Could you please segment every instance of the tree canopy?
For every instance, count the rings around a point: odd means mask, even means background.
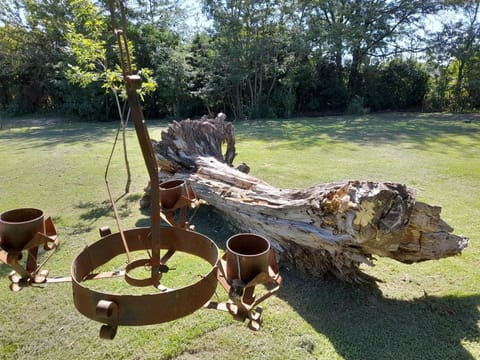
[[[138,71],[145,75],[144,109],[147,116],[176,118],[197,117],[222,111],[236,119],[284,117],[333,113],[395,110],[474,111],[480,108],[480,33],[478,1],[361,0],[202,0],[201,5],[205,18],[189,19],[189,10],[185,1],[129,0],[127,4],[129,25],[128,32]],[[99,120],[117,118],[115,75],[117,59],[106,0],[0,0],[0,112],[13,115],[41,111],[59,112]]]

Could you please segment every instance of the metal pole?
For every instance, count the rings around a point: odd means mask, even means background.
[[[161,220],[160,213],[159,189],[158,168],[151,140],[146,126],[137,91],[141,86],[141,78],[137,75],[132,74],[130,55],[128,49],[128,43],[126,33],[126,25],[125,8],[122,0],[119,0],[122,29],[117,29],[115,19],[114,0],[110,0],[109,5],[111,14],[113,31],[117,38],[120,54],[121,65],[126,86],[126,90],[132,118],[135,126],[137,137],[149,176],[151,187],[151,230],[152,256],[150,261],[152,281],[154,285],[158,285],[160,278],[160,251],[161,245],[160,224]]]

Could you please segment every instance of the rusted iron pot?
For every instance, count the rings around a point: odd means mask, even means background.
[[[259,274],[263,272],[268,272],[270,245],[269,241],[263,237],[259,235],[248,233],[240,233],[229,238],[226,244],[227,249],[226,260],[226,273],[228,280],[240,279],[242,282],[247,283],[253,279]]]
[[[44,214],[42,210],[33,208],[20,208],[7,211],[0,214],[0,247],[7,251],[15,252],[19,252],[23,250],[29,241],[33,239],[38,232],[43,233],[45,232]]]
[[[168,210],[173,208],[182,195],[186,195],[186,184],[184,180],[178,179],[174,179],[176,180],[171,180],[164,182],[160,184],[160,189],[159,193],[160,197],[160,203],[162,208]]]

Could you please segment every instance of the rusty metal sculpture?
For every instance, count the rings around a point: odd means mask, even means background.
[[[31,208],[20,208],[7,211],[0,214],[0,261],[8,265],[12,270],[9,276],[11,283],[10,288],[14,291],[19,291],[24,287],[33,284],[38,284],[47,282],[48,270],[42,270],[43,266],[53,253],[52,251],[46,259],[39,265],[37,262],[39,247],[43,245],[43,249],[47,251],[55,250],[59,244],[55,227],[51,217],[45,218],[43,211],[39,209]],[[24,251],[28,252],[25,267],[20,262]]]
[[[188,228],[193,229],[193,225],[189,224],[186,217],[188,208],[198,209],[199,201],[191,186],[187,184],[184,180],[178,179],[174,179],[160,183],[159,199],[162,210],[160,214],[162,219],[169,225],[173,227],[178,227],[184,229]]]
[[[127,230],[105,236],[82,252],[74,261],[72,267],[72,278],[74,302],[78,310],[87,317],[106,324],[101,328],[100,336],[106,338],[114,338],[118,325],[144,325],[165,322],[184,316],[200,308],[209,300],[216,288],[216,263],[218,259],[218,249],[212,241],[203,235],[183,229],[186,221],[181,221],[180,226],[165,228],[160,227],[162,215],[174,225],[173,218],[162,213],[162,206],[169,214],[178,208],[183,208],[191,202],[187,195],[185,184],[164,184],[162,193],[158,177],[158,168],[150,139],[141,108],[137,92],[141,85],[141,77],[133,74],[128,49],[128,43],[125,31],[125,9],[121,0],[120,6],[122,29],[117,29],[114,2],[110,1],[110,7],[113,29],[117,39],[126,91],[135,129],[152,187],[151,228]],[[132,295],[116,295],[98,292],[89,288],[83,284],[83,280],[96,268],[102,265],[121,253],[129,254],[130,250],[144,250],[149,249],[150,258],[132,261],[128,255],[128,262],[124,274],[127,283],[133,286],[153,286],[162,290],[155,294],[138,296]],[[166,289],[162,287],[160,281],[163,273],[168,271],[167,261],[177,251],[186,252],[204,259],[212,265],[212,269],[202,280],[190,286],[178,289]],[[150,278],[138,279],[129,274],[136,267],[150,267]],[[162,258],[160,254],[163,249],[166,253]]]
[[[274,252],[267,240],[254,234],[240,234],[228,240],[226,253],[220,260],[217,246],[208,237],[193,231],[193,226],[187,218],[187,209],[194,209],[193,216],[200,203],[190,185],[182,180],[171,180],[159,184],[157,163],[136,91],[141,87],[141,78],[133,73],[125,32],[126,26],[125,10],[123,0],[119,0],[122,29],[117,29],[114,0],[109,1],[114,34],[117,38],[124,81],[132,118],[151,184],[151,227],[122,230],[107,179],[108,165],[105,177],[107,187],[119,231],[113,234],[107,226],[100,229],[100,239],[84,249],[74,260],[71,267],[71,277],[48,278],[48,272],[39,270],[43,264],[37,265],[38,246],[42,244],[46,250],[54,250],[59,244],[51,218],[44,220],[43,211],[36,209],[17,209],[0,214],[0,260],[10,266],[16,272],[11,277],[13,291],[34,283],[72,281],[74,305],[80,313],[91,319],[101,323],[100,338],[113,339],[117,332],[118,326],[127,325],[131,326],[156,324],[171,321],[189,314],[203,307],[227,311],[240,321],[249,320],[249,328],[259,330],[262,319],[259,304],[278,290],[281,283]],[[210,265],[208,272],[201,274],[199,281],[180,288],[168,288],[161,283],[162,276],[170,270],[168,262],[176,252],[188,253],[205,261]],[[152,287],[155,293],[138,295],[122,295],[100,291],[88,286],[88,281],[123,276],[127,284],[136,287]],[[128,261],[124,269],[114,272],[95,272],[114,258],[125,253]],[[219,282],[227,292],[230,300],[225,303],[210,302]],[[150,276],[142,278],[133,275],[136,268],[150,269]],[[129,252],[144,251],[149,257],[134,260]],[[256,285],[264,285],[267,290],[257,299],[254,293]],[[19,263],[23,249],[29,253],[25,269]],[[162,220],[170,227],[161,227]]]
[[[162,273],[168,271],[166,263],[169,257],[176,251],[188,253],[206,260],[212,267],[208,273],[202,276],[201,280],[193,284],[177,289],[170,289],[160,286],[160,281],[156,284],[151,278],[139,279],[127,276],[128,272],[136,266],[143,266],[149,263],[150,259],[134,261],[128,264],[124,273],[126,282],[134,286],[145,286],[156,285],[158,290],[156,294],[140,295],[121,295],[105,293],[88,288],[85,283],[92,271],[125,251],[122,240],[119,233],[107,235],[87,248],[79,254],[72,264],[72,279],[74,303],[78,311],[89,318],[105,324],[101,327],[100,334],[101,338],[114,339],[118,325],[146,325],[167,322],[187,315],[204,306],[214,294],[217,284],[216,278],[217,274],[216,264],[218,260],[218,248],[210,239],[198,233],[178,228],[168,227],[162,227],[159,232],[162,237],[161,250],[167,250],[160,262],[161,264],[157,279],[161,278]],[[123,232],[129,248],[133,251],[151,249],[152,243],[150,228],[136,228]]]
[[[218,281],[227,292],[230,299],[227,303],[220,303],[210,302],[207,307],[227,311],[236,319],[240,321],[249,320],[249,328],[253,330],[259,330],[262,322],[262,310],[257,306],[279,290],[282,280],[278,270],[276,258],[274,249],[270,247],[268,240],[256,234],[245,233],[232,236],[227,242],[227,251],[218,263]],[[263,285],[268,290],[257,299],[254,292],[257,285]]]
[[[175,180],[159,183],[157,163],[136,91],[142,86],[140,77],[133,74],[127,45],[124,2],[119,0],[122,29],[116,28],[114,1],[110,0],[110,6],[113,29],[117,39],[128,100],[138,139],[151,184],[151,227],[133,229],[112,234],[106,229],[101,230],[102,238],[84,250],[72,263],[72,278],[74,302],[79,312],[92,319],[105,324],[101,328],[100,337],[110,339],[114,338],[118,325],[146,325],[167,322],[189,314],[202,307],[215,308],[229,311],[237,320],[249,319],[249,327],[257,331],[261,323],[261,313],[256,306],[278,290],[281,281],[276,263],[275,254],[267,240],[253,235],[243,234],[229,240],[230,247],[221,261],[218,256],[218,248],[209,238],[192,231],[193,227],[186,218],[188,208],[198,208],[199,202],[191,187],[182,180]],[[117,295],[91,290],[84,282],[95,277],[92,272],[118,255],[138,250],[149,250],[150,257],[137,260],[130,259],[123,273],[127,283],[133,286],[152,286],[158,289],[159,293],[146,295]],[[167,263],[176,251],[192,254],[208,262],[212,267],[198,282],[178,289],[169,289],[161,284],[162,274],[170,271]],[[229,295],[230,301],[224,304],[210,302],[217,285],[217,278]],[[149,278],[137,279],[130,274],[137,267],[148,267],[152,270]],[[255,300],[254,289],[259,283],[269,287],[268,293]],[[171,227],[160,227],[161,220],[165,221]],[[161,257],[160,251],[166,251]]]
[[[182,180],[175,180],[159,183],[157,163],[136,91],[142,86],[140,77],[132,74],[125,30],[125,10],[123,2],[119,0],[122,25],[122,29],[116,28],[114,1],[110,0],[110,7],[113,29],[117,38],[128,100],[138,139],[150,179],[151,191],[151,227],[134,229],[112,234],[104,230],[102,239],[86,249],[74,260],[72,267],[72,280],[75,305],[80,312],[91,319],[104,323],[100,332],[100,337],[113,339],[119,325],[145,325],[170,321],[189,314],[201,307],[215,308],[229,311],[237,320],[249,319],[249,327],[257,331],[261,323],[261,313],[256,306],[277,291],[281,283],[274,252],[267,240],[252,234],[241,234],[230,239],[227,244],[228,249],[223,259],[218,259],[218,248],[210,239],[193,231],[186,217],[187,209],[198,207],[198,201],[191,187]],[[91,272],[121,253],[148,249],[151,255],[148,259],[130,260],[124,271],[125,281],[132,286],[153,286],[161,291],[156,294],[138,296],[132,295],[115,295],[92,290],[84,285],[84,280],[91,278]],[[213,267],[200,281],[180,289],[168,289],[161,285],[162,274],[169,271],[167,262],[176,251],[192,254],[205,260]],[[217,279],[229,294],[230,301],[224,304],[209,301],[216,289]],[[129,275],[134,268],[146,266],[151,268],[151,278],[139,279]],[[255,285],[264,284],[268,289],[267,293],[256,300],[254,293]],[[160,227],[161,220],[165,221],[171,228]],[[162,258],[159,251],[166,251]]]

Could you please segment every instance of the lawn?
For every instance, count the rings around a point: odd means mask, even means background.
[[[379,279],[376,284],[362,286],[346,284],[329,277],[321,279],[312,278],[285,265],[280,271],[285,281],[277,296],[264,302],[264,323],[260,332],[254,332],[225,313],[202,309],[189,316],[169,323],[140,327],[121,327],[113,341],[101,340],[98,335],[100,325],[79,314],[73,305],[71,283],[31,287],[15,293],[9,291],[8,267],[0,264],[0,359],[352,359],[480,359],[480,195],[480,116],[468,115],[402,113],[394,114],[255,121],[235,123],[238,156],[234,163],[246,162],[251,168],[251,174],[278,187],[305,187],[321,183],[349,179],[400,182],[417,189],[417,200],[443,206],[442,217],[458,233],[470,237],[470,244],[461,256],[411,265],[406,265],[379,257],[374,268],[364,267],[365,272]],[[117,231],[105,186],[104,175],[117,124],[109,123],[91,123],[49,118],[45,119],[2,119],[0,126],[0,211],[23,207],[37,207],[53,218],[62,244],[46,265],[52,276],[69,275],[71,262],[83,248],[99,239],[98,228],[107,225]],[[139,200],[148,178],[133,129],[128,129],[128,144],[133,180],[130,193],[119,200],[118,205],[123,229],[149,225],[149,215],[139,209]],[[193,220],[199,231],[214,240],[223,252],[226,238],[236,232],[207,206],[203,206]],[[115,198],[122,196],[126,178],[121,151],[117,148],[108,177]],[[157,140],[168,124],[160,121],[148,121],[151,137]],[[196,270],[190,269],[186,281],[193,280]],[[225,298],[220,287],[214,297]]]

